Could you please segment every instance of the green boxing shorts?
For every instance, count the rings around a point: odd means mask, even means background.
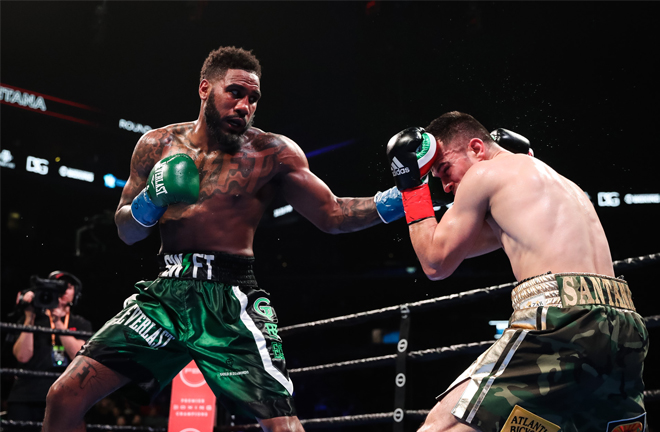
[[[80,353],[133,380],[125,389],[133,399],[146,403],[162,390],[193,359],[218,399],[233,413],[262,419],[296,415],[292,397],[293,385],[287,373],[281,338],[278,334],[278,319],[267,292],[258,289],[252,270],[254,258],[218,253],[180,253],[159,255],[161,271],[157,280],[138,282],[135,286],[138,292],[126,299],[123,310],[105,324],[88,342]]]
[[[484,432],[556,432],[604,432],[645,431],[646,418],[643,400],[643,364],[648,348],[648,333],[642,317],[636,313],[627,283],[621,279],[592,274],[577,273],[549,274],[522,281],[512,292],[514,312],[502,337],[477,359],[438,399],[466,380],[469,384],[451,413],[459,419]]]

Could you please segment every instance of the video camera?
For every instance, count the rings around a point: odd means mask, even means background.
[[[30,290],[35,294],[32,303],[35,309],[43,311],[56,308],[59,304],[59,297],[65,293],[68,287],[67,280],[43,279],[35,275],[30,276],[30,288],[23,291],[23,295]],[[19,308],[23,308],[29,305],[30,303],[24,301],[21,296],[18,305]]]

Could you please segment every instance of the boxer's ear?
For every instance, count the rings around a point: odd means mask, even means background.
[[[201,100],[207,100],[212,89],[212,85],[211,84],[207,79],[203,79],[200,83],[199,85],[198,92]]]
[[[472,138],[468,144],[468,151],[475,157],[479,159],[484,159],[486,154],[486,147],[484,143],[481,139],[477,138]]]

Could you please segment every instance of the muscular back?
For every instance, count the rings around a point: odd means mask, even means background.
[[[277,176],[293,169],[298,165],[307,165],[302,152],[290,140],[252,128],[247,132],[245,141],[238,153],[231,155],[218,150],[208,150],[196,145],[190,138],[194,126],[192,122],[173,125],[151,131],[144,135],[136,147],[131,164],[131,176],[125,188],[119,207],[130,203],[133,198],[145,185],[149,173],[157,161],[171,154],[184,153],[192,157],[200,173],[200,192],[198,201],[194,205],[180,204],[171,204],[159,222],[163,252],[188,251],[220,251],[244,255],[252,255],[252,243],[256,228],[267,206],[277,192]]]
[[[518,280],[548,272],[588,272],[614,276],[609,246],[603,229],[599,221],[594,208],[584,192],[576,185],[539,160],[525,155],[515,155],[504,153],[491,160],[482,162],[471,168],[485,168],[484,175],[495,183],[490,198],[489,213],[486,220],[500,240],[503,248],[510,260],[514,273]]]

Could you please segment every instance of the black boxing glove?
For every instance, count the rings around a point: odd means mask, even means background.
[[[513,153],[527,154],[534,157],[534,153],[531,147],[530,141],[525,137],[519,134],[509,130],[501,128],[498,128],[490,133],[493,140],[499,145],[505,149]]]
[[[426,133],[422,127],[412,127],[402,131],[391,138],[387,146],[387,155],[391,162],[391,169],[397,188],[401,191],[403,205],[408,225],[435,216],[428,184],[423,183],[422,177],[428,173],[439,153],[437,141],[433,135]]]
[[[400,132],[390,139],[387,146],[387,154],[391,164],[391,169],[396,185],[399,190],[403,190],[413,188],[422,184],[422,179],[430,170],[438,154],[438,145],[434,136],[428,133],[421,127],[411,127]]]

